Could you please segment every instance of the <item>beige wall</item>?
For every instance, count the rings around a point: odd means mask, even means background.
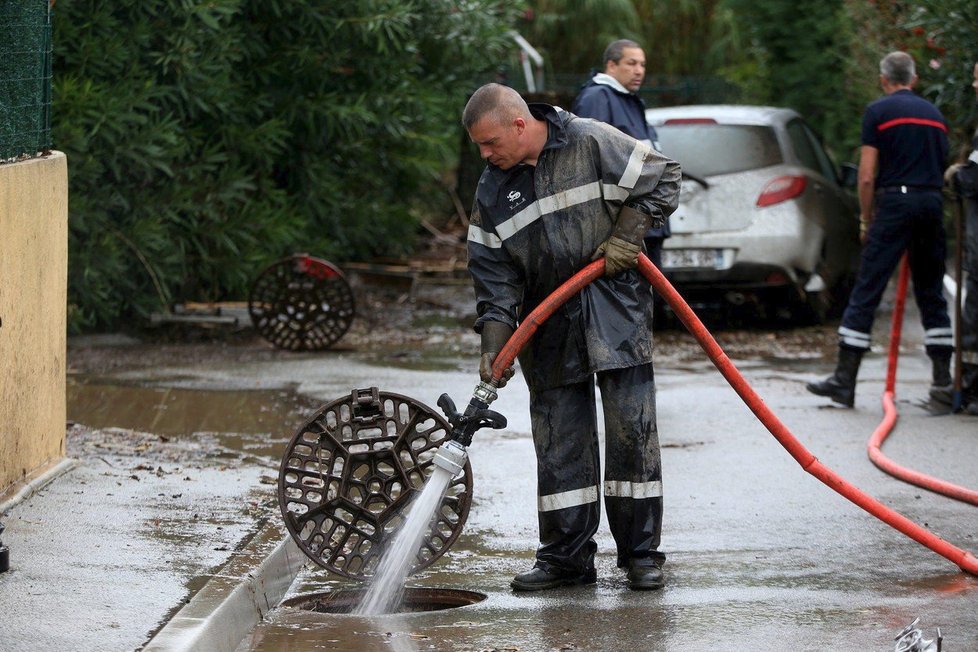
[[[67,184],[67,163],[63,153],[55,152],[48,157],[0,165],[0,496],[14,484],[40,472],[65,455],[66,389]]]

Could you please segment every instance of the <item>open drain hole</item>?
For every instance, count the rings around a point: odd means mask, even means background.
[[[409,587],[404,589],[403,600],[396,613],[412,613],[445,610],[475,604],[484,600],[487,596],[481,593],[463,590],[436,588],[413,588]],[[330,614],[349,614],[355,610],[367,593],[367,589],[350,589],[304,595],[285,600],[282,605],[289,607]]]

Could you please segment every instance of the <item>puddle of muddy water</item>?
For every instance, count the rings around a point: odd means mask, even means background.
[[[250,390],[218,391],[114,384],[94,379],[69,377],[67,385],[67,419],[95,429],[119,428],[173,437],[204,433],[217,438],[222,446],[257,457],[277,459],[294,430],[320,405],[316,402],[288,391]]]

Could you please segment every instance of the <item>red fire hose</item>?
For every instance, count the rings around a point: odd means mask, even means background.
[[[894,427],[898,415],[895,405],[895,383],[900,341],[909,274],[909,264],[905,255],[902,262],[898,278],[895,303],[892,318],[887,376],[885,389],[882,398],[884,417],[868,441],[867,446],[868,455],[874,464],[885,472],[897,478],[925,489],[962,501],[978,505],[978,492],[904,467],[892,461],[882,453],[881,446]]]
[[[866,494],[824,465],[797,440],[749,385],[689,306],[647,257],[643,253],[639,258],[638,269],[660,295],[667,301],[674,312],[699,343],[719,371],[752,411],[803,469],[849,500],[894,528],[954,563],[965,572],[978,576],[978,559],[973,554],[952,545]],[[493,380],[498,381],[513,363],[517,354],[541,325],[558,307],[592,281],[604,274],[604,259],[589,264],[556,290],[525,319],[497,356],[493,364]]]

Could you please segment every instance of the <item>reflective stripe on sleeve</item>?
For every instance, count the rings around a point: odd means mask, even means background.
[[[598,502],[598,486],[592,486],[538,497],[538,512],[547,512]]]
[[[640,499],[662,497],[662,485],[661,481],[652,481],[639,483],[626,481],[604,481],[604,492],[607,497],[614,497]]]
[[[646,145],[637,141],[622,177],[617,184],[607,184],[595,181],[580,185],[536,200],[512,217],[500,223],[496,228],[497,235],[485,230],[478,226],[470,225],[467,239],[490,248],[500,248],[502,243],[543,216],[596,200],[625,201],[643,171],[645,155],[652,150]]]
[[[467,240],[478,243],[489,248],[501,248],[502,242],[500,238],[494,234],[484,230],[478,226],[471,224],[469,226]]]
[[[618,183],[619,186],[630,190],[634,188],[641,175],[644,166],[646,155],[652,150],[649,146],[642,142],[638,141],[630,156],[629,160],[623,173]]]
[[[613,184],[601,184],[602,192],[605,199],[610,200],[625,201],[629,195],[629,190],[620,186]]]

